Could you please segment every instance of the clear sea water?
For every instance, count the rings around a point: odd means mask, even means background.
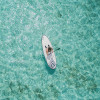
[[[0,100],[100,100],[100,0],[42,0],[0,0]],[[54,50],[58,48],[61,49],[55,52],[57,64],[56,70],[51,70],[48,66],[46,62],[43,54],[41,42],[41,38],[42,34],[46,35],[50,40],[54,48]]]

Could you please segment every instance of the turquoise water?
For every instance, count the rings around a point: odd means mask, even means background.
[[[100,100],[100,0],[42,0],[0,0],[0,100]],[[43,33],[50,39],[55,51],[55,49],[60,47],[60,50],[55,52],[57,62],[57,66],[55,70],[51,70],[48,66],[43,55],[42,47],[41,42],[41,37]]]

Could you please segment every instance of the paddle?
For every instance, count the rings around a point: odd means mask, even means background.
[[[60,50],[60,48],[58,48],[53,51],[54,52],[58,50]]]

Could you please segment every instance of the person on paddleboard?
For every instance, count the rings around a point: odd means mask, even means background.
[[[53,52],[53,48],[51,48],[48,44],[48,49],[46,46],[46,52],[47,56],[51,55]]]

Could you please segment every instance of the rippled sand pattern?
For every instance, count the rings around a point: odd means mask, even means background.
[[[0,0],[0,100],[100,100],[100,0],[42,0]],[[55,52],[57,63],[56,70],[51,70],[48,66],[45,60],[42,49],[41,42],[41,37],[43,33],[48,36],[55,50],[55,49],[60,47],[60,50]]]

